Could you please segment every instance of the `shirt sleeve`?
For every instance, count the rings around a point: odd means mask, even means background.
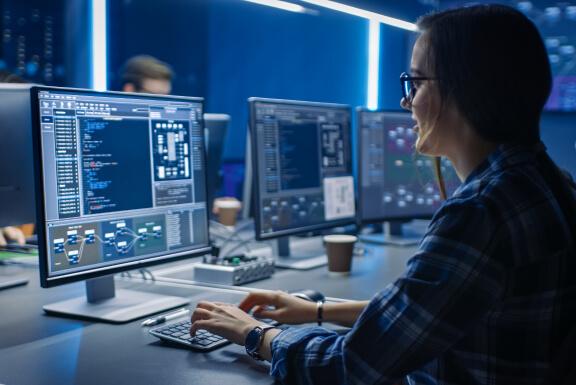
[[[415,255],[409,260],[406,271],[401,277],[374,296],[347,335],[343,336],[321,328],[286,329],[272,340],[272,361],[271,374],[285,384],[391,384],[439,356],[466,335],[502,298],[505,286],[505,272],[502,262],[491,258],[502,232],[494,213],[482,204],[456,202],[444,206],[435,216]]]

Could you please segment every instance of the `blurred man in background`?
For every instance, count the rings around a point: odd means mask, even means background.
[[[171,68],[168,64],[148,55],[140,55],[130,58],[125,64],[121,76],[122,85],[121,90],[127,92],[131,92],[157,94],[170,94],[172,87],[173,72]]]

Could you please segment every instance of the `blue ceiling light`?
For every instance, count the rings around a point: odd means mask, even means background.
[[[280,9],[287,11],[299,13],[306,13],[308,10],[300,5],[298,5],[290,2],[278,0],[243,0],[255,4],[263,5]]]
[[[383,15],[378,13],[365,10],[355,7],[347,5],[330,0],[301,0],[299,1],[345,13],[370,20],[374,20],[380,23],[407,30],[410,31],[417,31],[417,28],[416,24],[405,21],[395,18]]]
[[[379,85],[380,63],[380,22],[373,20],[369,20],[368,58],[367,98],[367,102],[366,105],[368,109],[375,110],[379,108]]]
[[[91,18],[92,67],[91,70],[91,85],[93,89],[102,91],[107,89],[107,22],[106,9],[107,5],[106,0],[91,0],[90,8]]]
[[[379,108],[379,92],[380,86],[379,82],[380,66],[380,23],[410,31],[417,31],[416,24],[355,7],[343,4],[330,0],[300,0],[300,1],[355,16],[367,19],[369,23],[368,56],[367,98],[366,103],[367,108],[374,110]]]

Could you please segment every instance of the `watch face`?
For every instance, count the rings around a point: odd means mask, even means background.
[[[245,344],[246,350],[250,351],[254,351],[258,348],[258,344],[260,340],[261,332],[262,334],[262,329],[258,327],[257,327],[252,330],[249,333],[246,338]]]

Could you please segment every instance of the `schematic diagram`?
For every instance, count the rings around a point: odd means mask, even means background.
[[[52,228],[50,232],[51,245],[52,247],[50,251],[53,255],[53,270],[60,270],[75,267],[87,266],[117,259],[126,258],[167,250],[165,217],[161,215],[155,215],[128,219],[87,223],[68,226],[60,226]]]
[[[151,122],[153,129],[153,139],[155,179],[157,181],[187,179],[191,179],[190,138],[189,140],[190,130],[189,121],[179,121],[173,120],[165,121],[153,120]]]

